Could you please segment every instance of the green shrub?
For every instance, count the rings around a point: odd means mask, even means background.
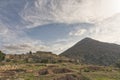
[[[84,72],[90,72],[90,71],[87,67],[86,69],[85,67]]]
[[[49,62],[48,59],[43,59],[42,58],[41,63],[48,63]]]
[[[1,50],[0,52],[0,62],[4,60],[5,59],[5,55]]]

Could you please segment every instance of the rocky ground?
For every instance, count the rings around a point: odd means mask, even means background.
[[[32,64],[28,63],[30,64],[13,64],[5,65],[1,65],[0,74],[0,80],[120,80],[120,69],[113,67],[96,66],[94,65],[84,65],[68,63],[50,64],[45,64],[37,63]]]

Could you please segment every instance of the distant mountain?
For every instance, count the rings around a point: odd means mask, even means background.
[[[59,55],[65,56],[69,58],[78,60],[83,63],[90,64],[103,65],[107,65],[105,66],[111,65],[117,62],[120,58],[120,45],[115,44],[111,43],[107,43],[98,41],[90,38],[86,38],[82,40],[76,44],[75,45]]]

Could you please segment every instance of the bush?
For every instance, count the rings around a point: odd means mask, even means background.
[[[8,62],[12,61],[9,59],[4,60],[7,62]]]
[[[39,75],[45,75],[49,74],[49,73],[47,69],[43,69],[39,71],[38,74]]]
[[[5,59],[5,55],[1,50],[0,52],[0,62],[4,60]]]
[[[87,67],[86,69],[85,67],[84,72],[90,72],[90,71]]]
[[[48,63],[49,62],[48,59],[43,59],[42,58],[41,63]]]

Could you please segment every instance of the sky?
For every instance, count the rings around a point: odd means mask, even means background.
[[[61,53],[72,46],[77,42],[86,37],[89,37],[100,41],[112,43],[120,44],[120,0],[0,0],[0,50],[1,50],[6,53],[15,54],[25,53],[31,51],[35,52],[36,51],[50,51],[56,54],[60,54]]]

